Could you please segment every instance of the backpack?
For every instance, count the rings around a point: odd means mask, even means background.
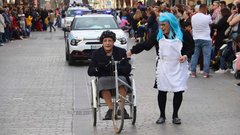
[[[232,42],[228,42],[226,47],[223,48],[221,55],[223,57],[227,60],[225,61],[232,61],[236,59],[236,56],[234,51],[232,47]]]
[[[49,22],[49,17],[46,17],[44,20],[44,22],[47,26]]]

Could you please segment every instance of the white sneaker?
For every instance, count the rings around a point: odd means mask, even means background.
[[[197,70],[197,73],[200,74],[204,74],[204,71],[202,70]]]
[[[214,72],[217,73],[225,73],[226,71],[227,70],[220,69]]]
[[[235,74],[235,70],[232,69],[230,72],[231,74]]]
[[[232,70],[228,68],[228,69],[225,70],[225,72],[230,72]]]

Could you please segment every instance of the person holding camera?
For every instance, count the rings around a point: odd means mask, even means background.
[[[210,24],[212,24],[212,21],[211,16],[207,14],[208,10],[208,6],[205,4],[201,4],[199,8],[199,12],[192,16],[191,20],[192,28],[192,32],[195,45],[194,53],[191,60],[191,77],[195,78],[197,77],[196,70],[200,53],[202,50],[203,58],[203,71],[204,69],[203,77],[205,78],[209,78],[210,64],[211,57],[212,41],[210,34]]]
[[[116,87],[115,84],[115,78],[113,75],[114,70],[113,67],[114,67],[110,61],[120,61],[118,65],[118,77],[122,80],[127,83],[128,77],[131,71],[131,65],[130,65],[126,55],[126,50],[113,45],[116,40],[116,36],[114,32],[107,30],[102,33],[100,37],[100,42],[103,44],[102,47],[95,51],[92,56],[91,62],[88,69],[88,75],[90,76],[94,76],[98,77],[97,88],[98,92],[100,95],[105,101],[109,109],[106,114],[104,119],[107,120],[111,120],[112,116],[113,109],[112,96]],[[119,81],[118,83],[119,91],[120,94],[125,97],[127,94],[129,89],[126,88],[123,83]],[[129,114],[128,114],[125,109],[124,116],[125,119],[129,118]]]
[[[240,17],[239,12],[240,14],[240,4],[238,4],[234,5],[231,9],[231,14],[228,19],[227,21],[232,28],[230,38],[231,38],[235,41],[239,32],[238,33],[239,29],[238,26],[239,28]]]

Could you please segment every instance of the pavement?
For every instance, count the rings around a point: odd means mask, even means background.
[[[89,82],[92,78],[87,75],[87,63],[79,63],[74,66],[69,66],[65,60],[65,53],[63,33],[59,28],[56,32],[33,32],[29,39],[17,40],[0,47],[0,135],[110,135],[114,134],[111,121],[103,121],[98,119],[96,128],[92,126],[92,117],[89,92]],[[240,86],[233,85],[240,81],[235,79],[230,73],[220,74],[211,73],[211,78],[203,78],[201,74],[196,78],[189,78],[189,88],[184,94],[183,102],[179,112],[179,116],[182,120],[182,125],[175,125],[171,123],[173,93],[168,94],[166,110],[167,119],[165,124],[160,125],[154,124],[159,116],[159,111],[157,103],[157,90],[152,88],[154,82],[156,54],[154,49],[135,55],[134,66],[136,68],[133,72],[136,83],[137,91],[137,118],[136,125],[132,126],[130,120],[125,120],[124,128],[121,134],[126,135],[156,135],[160,134],[173,135],[240,135]],[[101,114],[105,115],[104,107]],[[133,45],[133,41],[129,40],[130,44]]]
[[[0,123],[0,135],[72,135],[73,107],[72,108],[73,100],[72,85],[69,85],[64,82],[72,82],[68,76],[68,72],[66,75],[66,68],[63,67],[64,63],[62,54],[59,50],[63,50],[63,46],[58,45],[63,43],[61,36],[56,33],[42,32],[33,32],[31,38],[22,40],[16,40],[6,44],[0,48]]]

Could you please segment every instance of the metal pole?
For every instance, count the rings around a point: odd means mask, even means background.
[[[118,82],[118,78],[117,65],[117,61],[114,61],[114,65],[115,69],[114,68],[115,72],[114,70],[115,74],[115,80],[116,94],[116,99],[119,98],[119,93]]]

